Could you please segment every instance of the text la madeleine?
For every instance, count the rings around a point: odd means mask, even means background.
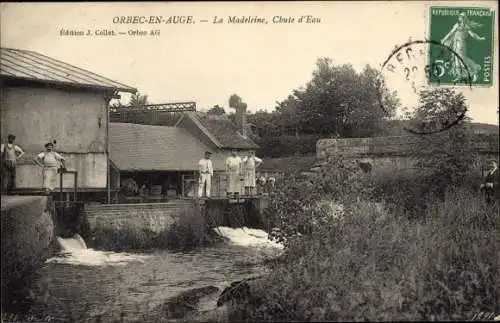
[[[212,22],[212,23],[217,24],[221,23],[240,24],[260,24],[258,23],[266,24],[267,22],[266,18],[257,16],[228,16],[226,20],[223,18],[216,16],[214,16]]]

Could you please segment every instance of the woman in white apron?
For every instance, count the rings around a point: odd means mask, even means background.
[[[58,171],[59,167],[64,167],[64,163],[65,159],[59,154],[53,150],[53,143],[48,143],[45,145],[46,151],[39,154],[35,159],[35,163],[41,167],[42,167],[43,177],[43,187],[46,191],[51,192],[58,186]]]
[[[245,195],[254,195],[256,186],[256,169],[262,162],[261,158],[256,157],[254,151],[250,151],[250,156],[248,156],[243,159],[242,166],[244,177]]]
[[[237,198],[237,196],[240,191],[240,187],[241,165],[241,158],[237,155],[236,151],[232,151],[231,156],[227,158],[226,163],[226,171],[228,179],[228,183],[227,194],[228,197],[233,197]]]

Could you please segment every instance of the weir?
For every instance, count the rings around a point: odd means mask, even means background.
[[[257,196],[247,197],[243,196],[241,198],[235,199],[223,197],[198,200],[202,214],[210,227],[226,226],[234,228],[241,227],[264,228],[263,212],[268,203],[268,196]]]
[[[176,199],[165,202],[157,203],[115,204],[106,204],[86,205],[81,211],[83,222],[79,221],[81,229],[81,224],[88,223],[91,232],[97,229],[102,230],[117,230],[127,228],[132,228],[157,233],[168,230],[175,225],[185,221],[203,222],[208,229],[220,226],[237,227],[245,226],[259,228],[263,228],[262,212],[267,205],[267,198],[260,196],[235,199],[229,199],[225,197],[216,197],[209,199]],[[83,236],[87,234],[84,230],[80,230]]]

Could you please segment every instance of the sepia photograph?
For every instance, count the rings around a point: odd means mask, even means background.
[[[498,1],[335,1],[6,2],[0,3],[1,234],[1,322],[223,322],[500,321],[499,55]]]

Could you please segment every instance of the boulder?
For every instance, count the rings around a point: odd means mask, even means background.
[[[198,304],[201,298],[208,295],[219,291],[218,287],[212,286],[205,286],[207,287],[196,288],[183,292],[176,296],[169,299],[162,305],[160,310],[166,317],[175,319],[182,318],[189,313],[197,310]]]
[[[242,281],[232,282],[230,286],[224,289],[217,301],[217,306],[219,307],[223,305],[228,302],[236,303],[240,303],[247,299],[251,296],[249,284],[244,280]]]

